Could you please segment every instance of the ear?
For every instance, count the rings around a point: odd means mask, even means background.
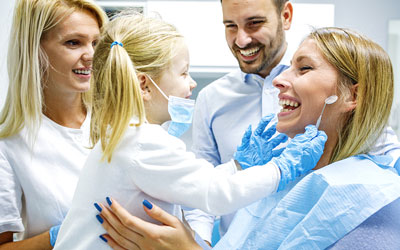
[[[146,75],[142,73],[138,73],[138,79],[140,83],[141,93],[144,101],[149,101],[151,98],[151,93],[150,95],[151,90],[149,86],[150,85],[150,81],[146,76]]]
[[[291,26],[293,14],[293,7],[291,2],[289,1],[287,1],[284,6],[281,13],[281,18],[283,25],[283,29],[285,30],[289,30]]]
[[[359,83],[355,84],[350,88],[350,94],[346,99],[344,102],[345,102],[344,112],[350,112],[354,110],[356,108],[357,104],[357,98],[358,84]]]

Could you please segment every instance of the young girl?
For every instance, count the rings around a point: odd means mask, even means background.
[[[233,160],[216,168],[204,160],[196,159],[192,153],[186,152],[184,143],[168,133],[179,134],[185,126],[179,118],[188,118],[191,110],[181,108],[186,105],[196,84],[188,73],[189,63],[188,50],[182,37],[174,27],[158,19],[148,18],[138,14],[120,15],[108,24],[97,45],[93,61],[91,140],[96,144],[88,158],[80,177],[71,208],[63,223],[57,240],[56,249],[109,249],[108,245],[98,240],[98,236],[105,232],[97,220],[102,220],[93,207],[93,203],[108,196],[116,198],[129,211],[146,220],[152,221],[144,212],[138,201],[149,200],[182,219],[180,206],[174,204],[200,209],[217,215],[231,212],[275,192],[279,188],[284,187],[287,181],[295,178],[296,173],[301,174],[314,167],[322,152],[326,137],[324,133],[317,132],[315,128],[298,137],[307,144],[301,147],[291,142],[287,147],[296,146],[296,156],[285,158],[277,158],[282,164],[269,163],[263,166],[256,166],[239,172]],[[172,118],[169,133],[159,126]],[[277,165],[287,165],[286,169],[278,168]],[[102,207],[95,203],[95,207],[101,212]],[[293,149],[281,155],[293,154]],[[300,155],[307,157],[295,157]]]

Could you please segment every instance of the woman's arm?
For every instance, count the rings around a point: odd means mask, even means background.
[[[0,250],[4,249],[10,250],[14,249],[35,250],[39,249],[44,250],[49,249],[49,250],[53,248],[50,244],[50,238],[49,233],[48,231],[41,234],[28,239],[23,240],[21,241],[13,242],[13,232],[5,232],[0,234]]]
[[[110,209],[100,204],[102,209],[101,216],[104,220],[102,224],[108,233],[103,236],[111,247],[116,250],[123,249],[177,249],[177,245],[181,250],[189,250],[204,249],[196,243],[192,230],[188,228],[177,218],[167,213],[155,205],[148,203],[144,208],[145,212],[154,219],[160,221],[164,225],[157,225],[140,219],[140,218],[133,216],[122,207],[113,199]]]

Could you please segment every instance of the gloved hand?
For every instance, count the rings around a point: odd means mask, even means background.
[[[315,125],[308,125],[305,129],[305,133],[296,135],[289,143],[280,156],[272,159],[272,162],[276,164],[281,172],[281,179],[277,191],[283,190],[289,182],[293,181],[297,177],[307,172],[315,167],[320,158],[323,153],[325,143],[327,139],[326,133],[322,131],[318,131]]]
[[[234,159],[241,165],[242,169],[245,169],[257,165],[263,165],[269,162],[271,158],[280,155],[284,149],[272,150],[279,144],[287,141],[287,136],[284,134],[278,134],[275,138],[271,139],[271,137],[275,134],[276,130],[276,124],[273,124],[268,130],[264,132],[265,129],[274,116],[273,113],[262,118],[257,127],[254,133],[252,133],[251,124],[247,129],[243,136],[241,145],[237,147],[237,150],[234,155]]]
[[[56,242],[59,230],[61,225],[58,225],[56,226],[51,227],[49,231],[50,239],[50,243],[53,248]]]

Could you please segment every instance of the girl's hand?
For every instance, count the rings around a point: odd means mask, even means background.
[[[113,249],[181,249],[183,250],[202,249],[195,241],[190,228],[188,228],[177,218],[171,215],[155,205],[152,204],[145,200],[143,204],[144,209],[147,214],[154,219],[160,221],[164,225],[157,225],[143,220],[137,217],[132,215],[126,210],[115,200],[107,199],[111,209],[101,205],[102,210],[100,214],[104,221],[102,224],[108,233],[102,236]]]

